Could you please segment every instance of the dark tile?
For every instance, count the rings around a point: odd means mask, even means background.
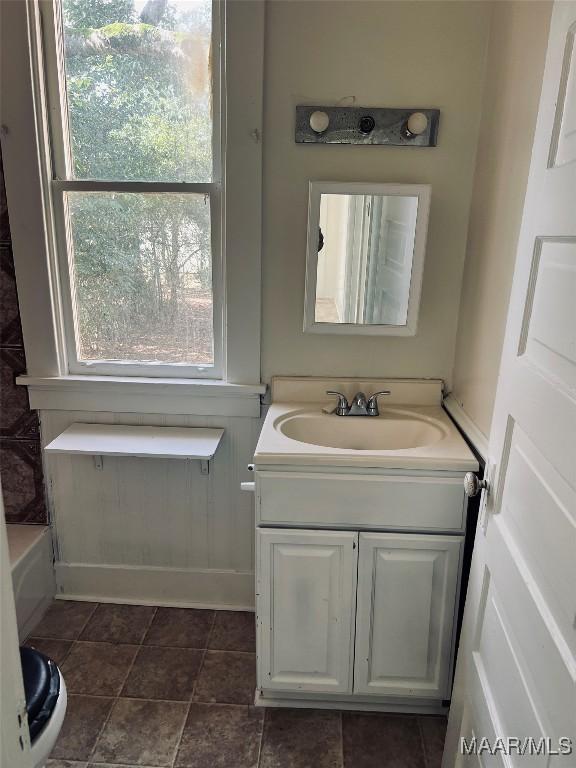
[[[41,621],[34,630],[34,637],[68,639],[74,640],[78,637],[97,605],[96,603],[64,600],[55,600]]]
[[[192,704],[183,733],[175,763],[175,768],[239,768],[256,768],[258,761],[259,746],[264,717],[264,710],[251,707],[210,704]]]
[[[138,646],[80,641],[75,643],[62,668],[62,672],[68,689],[71,693],[91,695],[118,696],[137,651]]]
[[[408,716],[372,714],[368,713],[343,713],[343,751],[345,768],[425,768],[424,758],[417,717]]]
[[[80,639],[101,642],[136,644],[140,644],[153,618],[156,608],[148,606],[106,604],[99,604],[96,610],[88,622],[81,635]]]
[[[204,652],[200,650],[169,648],[150,646],[141,646],[122,691],[122,696],[149,699],[158,699],[178,701],[187,701],[191,699],[194,687]]]
[[[209,649],[233,651],[255,652],[255,615],[251,612],[217,611],[213,628],[210,637],[208,645]]]
[[[158,608],[151,625],[144,638],[144,644],[153,645],[204,649],[214,620],[214,611],[180,608]]]
[[[20,319],[16,283],[12,250],[9,242],[0,242],[0,346],[5,347],[22,347],[23,343]]]
[[[426,764],[426,768],[440,768],[442,762],[442,758],[447,726],[447,718],[439,716],[423,716],[419,718],[419,723],[422,735]]]
[[[43,477],[40,445],[38,440],[18,439],[7,439],[3,438],[0,442],[0,465],[2,469],[2,487],[6,518],[6,522],[47,524],[47,515],[44,492]]]
[[[6,319],[0,326],[0,343],[5,347],[17,347],[23,345],[23,339],[19,315],[11,319]]]
[[[253,704],[256,682],[256,659],[254,654],[234,652],[207,651],[204,660],[196,685],[194,696],[195,701],[216,703],[245,704]]]
[[[100,732],[108,716],[114,700],[112,698],[69,695],[66,714],[62,729],[56,744],[51,754],[51,758],[55,759],[80,760],[87,760],[90,756]]]
[[[15,380],[17,376],[25,372],[26,366],[23,349],[8,349],[0,348],[0,436],[6,438],[23,438],[39,440],[39,426],[36,412],[30,410],[28,398],[27,388],[16,384]]]
[[[47,656],[51,659],[59,666],[63,664],[72,646],[73,641],[47,638],[30,637],[26,640],[25,645],[34,648]]]
[[[279,708],[267,710],[261,749],[260,768],[337,768],[342,768],[341,730],[341,717],[339,712],[301,709],[296,710]]]
[[[97,743],[92,759],[94,763],[103,762],[152,766],[171,766],[186,717],[188,704],[173,702],[147,701],[120,698],[116,701],[110,717]]]

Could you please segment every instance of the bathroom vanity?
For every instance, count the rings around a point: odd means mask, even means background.
[[[463,474],[478,469],[478,463],[441,407],[441,381],[369,381],[277,378],[273,383],[271,404],[255,454],[257,585],[257,703],[264,705],[330,707],[430,712],[441,711],[450,695],[455,647],[456,622],[466,520]],[[386,388],[391,394],[381,403],[379,416],[338,416],[331,412],[337,402],[325,390],[344,391],[350,400],[359,389],[369,394]]]

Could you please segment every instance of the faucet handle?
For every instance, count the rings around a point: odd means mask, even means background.
[[[349,410],[349,404],[347,398],[343,393],[336,391],[331,390],[327,390],[326,393],[328,395],[333,395],[338,397],[338,403],[335,409],[334,408],[334,413],[339,416],[343,416],[347,414]]]
[[[383,390],[372,394],[367,403],[367,411],[370,416],[379,416],[378,401],[378,396],[384,396],[392,394],[389,390]]]

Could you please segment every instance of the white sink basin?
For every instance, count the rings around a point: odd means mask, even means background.
[[[277,377],[272,384],[272,397],[254,455],[257,470],[272,471],[276,468],[321,472],[336,468],[376,470],[459,471],[477,470],[478,463],[442,406],[442,383],[438,380],[344,379],[305,377]],[[349,401],[359,391],[370,393],[390,389],[391,395],[381,402],[381,416],[337,416],[329,412],[334,406],[334,398],[325,396],[327,390],[343,391]]]
[[[310,445],[354,451],[390,451],[410,449],[433,445],[447,436],[447,430],[439,421],[430,417],[419,417],[415,414],[398,409],[385,409],[379,417],[353,416],[342,417],[331,414],[306,411],[293,412],[277,419],[274,424],[275,429],[289,439]]]

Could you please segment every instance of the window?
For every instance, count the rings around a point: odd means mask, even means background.
[[[147,379],[172,377],[171,390],[239,398],[260,390],[260,283],[264,0],[24,0],[0,3],[0,91],[2,95],[2,149],[28,376],[22,383],[62,391],[71,386],[87,391],[126,391],[136,387],[162,392]]]
[[[41,4],[47,74],[52,172],[51,184],[68,364],[70,373],[137,374],[220,378],[222,371],[222,202],[220,79],[220,5],[209,0],[58,0]]]

